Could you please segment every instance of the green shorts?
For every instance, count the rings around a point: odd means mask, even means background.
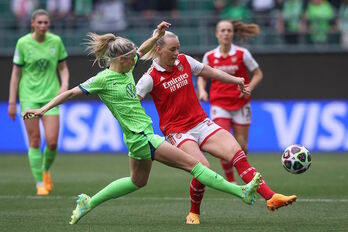
[[[154,134],[151,124],[150,126],[146,128],[143,132],[138,133],[134,133],[130,136],[127,137],[129,138],[124,138],[124,140],[129,150],[128,156],[135,159],[140,160],[154,160],[154,153],[157,148],[164,142],[165,138],[155,134]]]
[[[39,109],[43,106],[47,104],[49,102],[44,103],[40,103],[26,102],[20,102],[21,110],[21,115],[23,116],[27,110],[32,109]],[[56,106],[45,113],[45,115],[59,115],[59,108],[60,107]]]

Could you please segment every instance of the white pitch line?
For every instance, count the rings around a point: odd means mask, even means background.
[[[67,200],[65,199],[72,200],[77,199],[77,196],[59,196],[61,195],[53,196],[44,196],[26,195],[28,196],[20,195],[0,195],[0,199],[19,199],[40,200]],[[179,201],[186,201],[190,199],[188,198],[176,197],[123,197],[118,200],[125,200],[129,199],[136,200],[153,200],[157,201],[158,200]],[[300,198],[295,201],[302,202],[327,203],[335,202],[348,202],[348,199],[337,199],[317,198]],[[225,198],[217,198],[207,197],[206,200],[224,201],[228,200]],[[230,201],[241,201],[238,199],[227,199]],[[258,201],[265,201],[262,199],[258,199]]]

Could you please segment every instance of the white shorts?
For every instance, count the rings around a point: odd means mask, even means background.
[[[250,103],[248,103],[241,108],[237,110],[226,110],[218,106],[212,105],[211,104],[210,113],[210,117],[214,120],[220,118],[230,119],[231,120],[233,124],[242,125],[250,125],[251,123],[251,108]]]
[[[166,140],[176,147],[180,147],[184,142],[190,140],[195,142],[201,147],[207,140],[210,137],[222,128],[216,124],[211,120],[207,118],[202,122],[200,123],[196,126],[185,133],[173,133],[166,136]]]

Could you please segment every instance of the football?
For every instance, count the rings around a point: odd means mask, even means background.
[[[310,167],[311,163],[311,156],[310,152],[303,146],[294,144],[296,145],[291,145],[289,146],[285,149],[281,159],[282,164],[285,169],[289,172],[293,174],[299,174],[305,172]]]

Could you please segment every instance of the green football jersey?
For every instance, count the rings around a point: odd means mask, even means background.
[[[100,72],[95,76],[94,76],[78,86],[87,94],[95,92],[108,108],[121,125],[126,139],[131,137],[135,133],[143,132],[152,122],[151,118],[146,113],[141,105],[137,95],[132,70],[127,73],[119,73],[106,68],[105,70]],[[135,61],[139,58],[136,56]]]
[[[60,86],[57,74],[57,67],[59,62],[65,60],[67,57],[67,52],[60,37],[51,33],[46,33],[46,37],[44,41],[40,43],[33,38],[31,32],[18,40],[13,60],[13,63],[21,68],[22,72],[19,84],[19,98],[20,102],[33,102],[40,103],[49,101],[55,97],[58,94]]]

